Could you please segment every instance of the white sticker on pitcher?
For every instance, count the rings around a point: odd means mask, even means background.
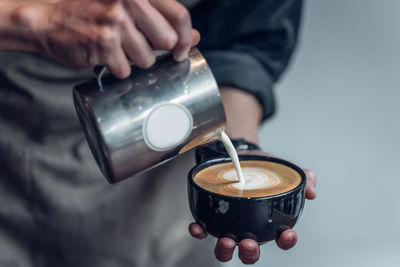
[[[151,150],[160,151],[165,151],[174,148],[183,142],[191,133],[193,125],[193,119],[189,110],[181,104],[169,103],[165,103],[162,103],[154,107],[150,112],[143,125],[143,134],[145,142]]]

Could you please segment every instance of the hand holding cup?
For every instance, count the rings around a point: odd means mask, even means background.
[[[285,206],[290,209],[283,209],[283,212],[278,208],[273,216],[265,214],[266,218],[259,226],[264,228],[264,232],[271,232],[266,234],[270,240],[273,234],[277,244],[282,249],[288,249],[294,246],[297,241],[297,235],[295,231],[291,229],[294,225],[300,212],[294,212],[293,205],[294,198],[288,197],[289,201],[281,200],[273,204],[269,203],[268,205],[264,204],[262,208],[258,210],[253,206],[248,206],[244,210],[245,216],[252,216],[249,210],[254,210],[253,216],[261,213],[267,208],[271,212],[270,206]],[[215,233],[213,228],[211,234],[219,237],[215,249],[215,255],[218,260],[225,262],[231,259],[236,245],[238,245],[239,251],[239,258],[245,263],[255,263],[259,257],[259,243],[262,243],[266,240],[257,241],[257,235],[249,234],[246,238],[245,234],[241,237],[229,235],[217,236],[221,233]],[[296,171],[304,173],[304,183],[298,188],[297,198],[303,194],[303,198],[296,201],[301,204],[302,199],[314,199],[316,196],[315,189],[316,179],[315,175],[312,171],[299,169]],[[189,231],[193,237],[201,239],[206,237],[209,229],[205,223],[200,221],[197,223],[192,223],[189,227]],[[265,156],[270,154],[259,151],[242,151],[242,154],[248,154]],[[293,164],[279,159],[268,157],[268,158],[281,163],[292,165]],[[244,211],[235,214],[240,217]],[[235,221],[229,220],[225,222],[231,224]],[[249,222],[251,227],[255,227],[254,223]],[[271,216],[271,222],[268,222],[268,216]],[[258,201],[260,205],[262,201],[260,198]],[[232,202],[228,204],[233,208]],[[250,199],[247,201],[253,201],[256,199]],[[235,215],[231,211],[229,215]],[[298,189],[303,189],[302,193]],[[260,217],[255,221],[260,221]],[[274,220],[278,223],[274,225]],[[190,176],[189,178],[189,187],[190,185]],[[253,218],[249,217],[249,221]],[[218,220],[222,219],[219,216]]]

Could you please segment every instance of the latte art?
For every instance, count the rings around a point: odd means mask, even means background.
[[[194,182],[201,187],[209,191],[224,195],[239,197],[259,197],[277,195],[292,190],[300,184],[301,180],[300,174],[295,170],[285,165],[269,161],[248,160],[240,162],[242,169],[245,183],[239,183],[236,171],[232,163],[225,163],[213,165],[202,170],[197,173],[194,178]]]
[[[244,183],[237,182],[231,185],[237,189],[246,190],[250,190],[264,188],[271,186],[279,182],[279,177],[274,173],[264,169],[260,168],[255,168],[245,167],[247,168],[242,168]],[[238,179],[236,170],[232,170],[227,172],[223,176],[223,178],[229,181],[237,181]]]

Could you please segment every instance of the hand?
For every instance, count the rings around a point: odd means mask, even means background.
[[[106,65],[112,74],[120,78],[126,78],[130,73],[130,67],[129,60],[141,68],[148,68],[156,61],[151,49],[160,50],[173,50],[173,56],[175,60],[180,61],[187,57],[190,47],[195,45],[199,42],[200,36],[198,32],[192,28],[190,16],[186,8],[174,0],[58,0],[52,1],[48,0],[28,1],[21,1],[19,6],[14,13],[14,20],[31,28],[37,41],[38,51],[66,65],[73,67],[88,67],[96,65]]]
[[[260,254],[259,246],[257,242],[252,239],[242,239],[238,246],[240,260],[245,264],[253,264],[258,261]],[[232,259],[232,256],[236,246],[236,242],[232,239],[225,237],[218,239],[214,250],[215,256],[220,262],[226,262]],[[281,249],[286,250],[292,248],[296,243],[298,238],[296,233],[293,229],[288,229],[283,232],[280,235],[275,241],[276,243]],[[311,170],[303,169],[306,175],[307,180],[306,183],[306,188],[305,197],[310,200],[316,198],[316,175]],[[191,223],[189,226],[189,231],[192,236],[199,239],[203,239],[207,237],[207,234],[199,224],[195,223]],[[239,154],[272,156],[270,154],[260,151],[239,151]]]

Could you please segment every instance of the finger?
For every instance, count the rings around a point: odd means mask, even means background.
[[[155,61],[155,57],[149,44],[146,39],[140,31],[128,20],[124,25],[124,30],[125,34],[123,42],[123,47],[130,60],[136,65],[141,68],[148,68],[153,65]]]
[[[191,223],[189,226],[189,233],[195,238],[199,239],[203,239],[207,237],[207,234],[199,224],[195,223]]]
[[[196,29],[192,29],[192,47],[197,45],[199,42],[201,38],[200,34]]]
[[[180,61],[184,60],[188,55],[189,50],[192,45],[193,41],[192,27],[190,15],[187,9],[181,4],[177,1],[156,0],[152,0],[151,2],[157,10],[161,12],[175,30],[178,36],[178,40],[173,52],[173,56],[175,60]]]
[[[128,10],[131,15],[131,19],[152,45],[153,49],[158,50],[170,50],[174,48],[177,42],[178,38],[177,34],[173,28],[160,12],[155,9],[148,1],[138,1],[126,0]]]
[[[239,257],[241,261],[245,264],[253,264],[258,261],[260,255],[258,243],[252,239],[243,239],[239,244]]]
[[[307,178],[306,189],[305,197],[308,199],[315,199],[316,197],[316,183],[317,179],[315,174],[313,171],[305,169],[305,171],[304,169]]]
[[[297,234],[294,230],[290,229],[283,231],[282,233],[276,240],[277,246],[284,250],[287,250],[291,248],[296,244],[298,239]]]
[[[99,49],[99,56],[98,54],[100,60],[99,64],[106,65],[112,74],[119,78],[125,78],[129,75],[131,70],[130,65],[121,46],[121,41],[120,36],[109,28],[105,27],[99,29],[99,38],[101,38]]]
[[[236,245],[236,242],[232,239],[224,237],[223,238],[219,238],[216,245],[214,250],[215,256],[218,260],[222,262],[226,262],[232,259],[233,253],[235,249]]]
[[[314,185],[316,185],[317,181],[317,179],[316,174],[312,171],[308,169],[304,169],[305,172],[307,177],[311,179]]]
[[[110,72],[115,76],[118,78],[122,79],[126,78],[130,75],[131,71],[131,67],[125,55],[125,54],[121,48],[117,48],[119,49],[115,49],[109,56],[109,59],[105,64]]]

